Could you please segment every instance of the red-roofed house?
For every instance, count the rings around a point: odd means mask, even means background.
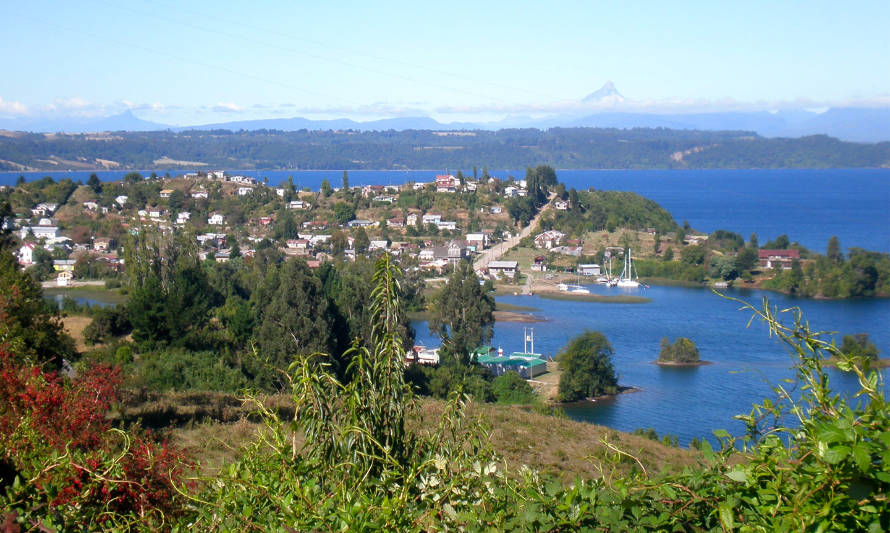
[[[766,250],[763,249],[758,251],[760,267],[765,269],[780,267],[785,270],[790,270],[793,259],[799,259],[799,254],[798,250],[792,249]]]
[[[455,176],[448,174],[450,175],[436,175],[436,182],[437,192],[456,192],[460,185],[459,180]]]

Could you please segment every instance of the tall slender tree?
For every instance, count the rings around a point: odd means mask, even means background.
[[[457,265],[444,287],[436,296],[433,303],[433,314],[430,324],[430,331],[439,334],[443,340],[443,344],[457,362],[467,362],[469,352],[481,343],[489,340],[493,333],[495,303],[491,295],[484,292],[470,262],[463,261]]]

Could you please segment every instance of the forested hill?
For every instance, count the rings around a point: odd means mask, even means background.
[[[122,132],[99,134],[39,134],[0,132],[0,170],[118,169],[201,168],[325,169],[404,169],[469,168],[477,164],[494,168],[519,168],[544,162],[562,169],[728,168],[890,167],[890,141],[876,144],[851,143],[820,135],[793,139],[767,139],[750,132],[720,132],[656,129],[557,128],[544,131],[533,129],[459,132],[409,131],[364,132],[346,131],[250,131]]]

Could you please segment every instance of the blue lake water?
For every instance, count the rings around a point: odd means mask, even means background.
[[[784,169],[777,170],[560,170],[557,177],[569,188],[584,189],[590,188],[633,191],[657,202],[669,211],[678,222],[688,221],[694,229],[706,232],[722,229],[738,232],[746,239],[755,232],[763,244],[783,233],[815,251],[824,252],[829,237],[837,235],[843,248],[854,247],[890,253],[890,169]],[[291,178],[297,186],[318,189],[322,180],[327,179],[335,186],[342,184],[342,171],[236,171],[276,184]],[[446,170],[421,170],[417,171],[349,171],[350,184],[401,184],[411,181],[428,181]],[[91,172],[33,172],[24,174],[28,181],[45,176],[86,181]],[[489,173],[500,178],[509,176],[524,177],[525,170],[497,170]],[[13,185],[21,173],[0,172],[0,184]],[[119,180],[125,173],[120,170],[98,173],[102,180]]]
[[[692,437],[709,437],[713,429],[724,428],[740,434],[745,426],[731,418],[735,415],[749,412],[752,404],[772,395],[770,384],[779,384],[780,380],[794,377],[787,348],[770,336],[764,325],[756,322],[746,328],[751,313],[738,311],[740,304],[716,296],[709,290],[658,286],[638,292],[653,301],[643,304],[611,304],[549,300],[538,296],[500,296],[497,301],[541,309],[533,314],[547,320],[536,324],[497,322],[492,345],[508,352],[523,350],[523,328],[534,327],[535,351],[552,358],[570,339],[588,329],[600,331],[608,338],[615,351],[613,361],[621,385],[637,387],[641,390],[596,403],[570,406],[565,409],[570,418],[604,425],[625,431],[653,427],[659,434],[668,433],[678,435],[681,443],[686,444]],[[842,333],[868,332],[883,354],[890,356],[890,300],[822,301],[797,299],[763,291],[729,290],[729,294],[758,305],[764,295],[781,309],[799,305],[813,329],[836,331]],[[702,358],[714,364],[688,368],[666,368],[653,364],[658,355],[660,339],[666,336],[673,340],[680,336],[691,338],[699,348]],[[856,381],[851,376],[832,370],[829,375],[837,391],[848,393],[855,392]],[[431,336],[426,322],[416,322],[418,342],[437,347],[439,339]],[[591,292],[601,294],[618,294],[620,290],[590,284]],[[787,315],[785,322],[791,323],[792,317]]]

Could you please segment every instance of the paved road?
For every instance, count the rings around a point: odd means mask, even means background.
[[[478,256],[474,262],[474,270],[484,270],[490,262],[498,260],[508,251],[517,245],[521,240],[530,235],[532,231],[536,228],[540,218],[544,213],[552,208],[552,200],[556,197],[555,193],[551,193],[548,199],[548,203],[544,205],[526,227],[521,230],[519,234],[507,240],[500,243],[489,249],[485,250]]]

